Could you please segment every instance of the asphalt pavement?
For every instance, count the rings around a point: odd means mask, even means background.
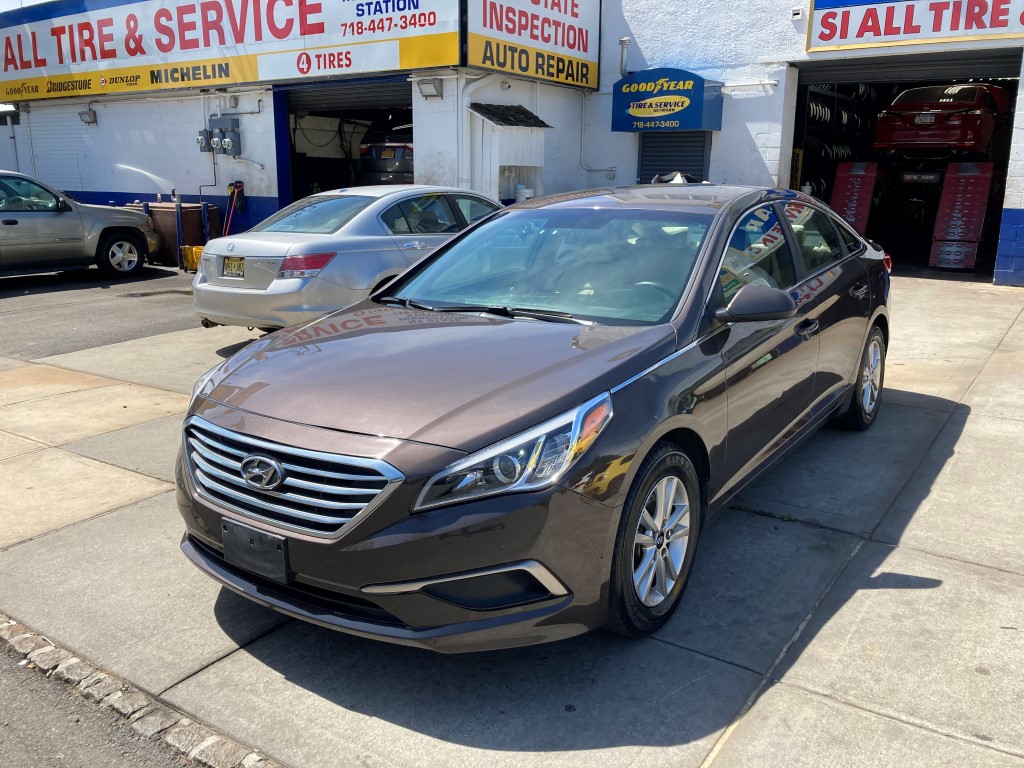
[[[171,325],[153,334],[143,320],[90,345],[76,332],[65,348],[48,341],[70,317],[76,326],[91,317],[66,292],[55,313],[14,294],[0,301],[0,312],[33,315],[0,358],[0,511],[0,610],[172,713],[150,720],[154,740],[182,729],[181,716],[288,766],[690,766],[1024,766],[1024,473],[1024,290],[927,273],[894,279],[894,311],[883,407],[875,427],[858,435],[825,428],[742,494],[704,533],[688,593],[674,619],[653,638],[631,641],[598,632],[552,645],[470,656],[444,656],[354,638],[284,618],[221,589],[186,562],[177,547],[182,530],[171,486],[181,419],[194,377],[259,334],[241,329],[198,329],[175,294],[97,300],[96,305],[129,303]]]

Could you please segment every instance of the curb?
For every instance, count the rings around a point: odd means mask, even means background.
[[[221,735],[131,686],[127,681],[104,672],[94,665],[61,648],[6,614],[0,613],[0,638],[10,655],[23,659],[21,665],[36,669],[47,677],[61,681],[87,701],[114,711],[138,734],[153,740],[159,739],[196,765],[208,768],[282,768],[264,755]]]

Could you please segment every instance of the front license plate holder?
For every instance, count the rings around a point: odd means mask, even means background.
[[[281,583],[288,583],[290,579],[288,560],[287,538],[273,534],[222,517],[222,541],[225,559],[229,564]]]
[[[229,277],[244,278],[244,257],[224,257],[223,262],[223,277]]]

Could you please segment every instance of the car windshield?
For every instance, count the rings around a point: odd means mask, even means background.
[[[345,195],[323,195],[304,198],[288,206],[255,226],[251,231],[258,232],[276,232],[318,234],[329,234],[337,231],[371,203],[375,198],[365,196]]]
[[[684,291],[713,216],[702,211],[647,211],[612,209],[537,209],[510,209],[467,233],[388,290],[393,299],[440,311],[499,308],[528,317],[548,313],[577,320],[620,325],[649,325],[668,321]]]
[[[971,104],[976,103],[978,87],[965,85],[963,86],[933,86],[910,89],[901,93],[893,103],[893,106],[900,106],[925,103],[938,103]]]

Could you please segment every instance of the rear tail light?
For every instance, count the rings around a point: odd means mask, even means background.
[[[886,269],[887,273],[891,273],[892,269],[892,258],[888,253],[884,253],[883,258],[883,262]]]
[[[282,263],[278,277],[283,278],[299,278],[312,277],[319,273],[336,255],[336,253],[321,253],[286,257]]]
[[[371,145],[360,145],[359,151],[360,157],[364,157],[369,153],[371,149]]]
[[[404,147],[404,148],[407,153],[411,155],[413,154],[413,145],[409,144]]]

